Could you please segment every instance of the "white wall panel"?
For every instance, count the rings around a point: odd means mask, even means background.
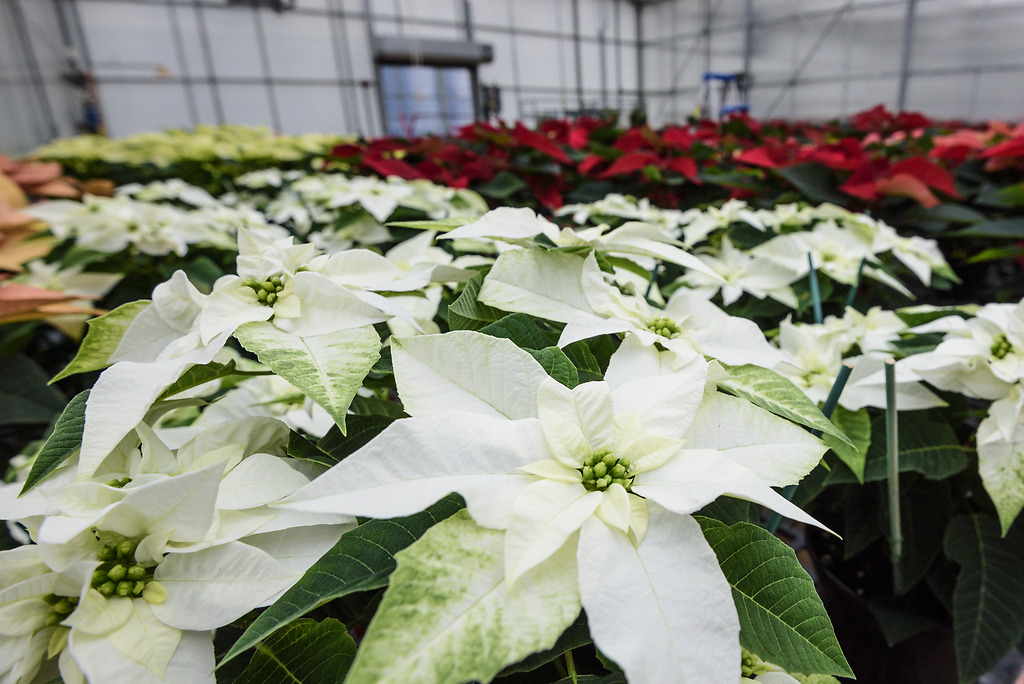
[[[235,124],[260,125],[272,127],[272,119],[268,95],[265,88],[245,85],[238,85],[220,84],[219,89],[226,121]]]
[[[176,83],[163,83],[131,84],[108,83],[100,85],[99,89],[105,119],[109,128],[120,136],[128,135],[134,133],[174,127],[189,127],[191,123],[185,103],[185,95],[183,87]]]
[[[178,62],[171,33],[168,29],[167,7],[160,5],[148,5],[92,1],[79,4],[79,12],[88,41],[91,61],[97,77],[112,76],[154,76],[165,69],[173,75],[178,71]]]
[[[266,13],[262,15],[271,73],[274,78],[318,78],[335,80],[339,78],[333,53],[331,28],[326,17],[304,15]]]
[[[261,65],[257,39],[257,30],[252,9],[244,6],[224,8],[208,8],[203,11],[203,17],[210,40],[210,47],[217,77],[241,77],[262,78],[264,74]]]
[[[333,87],[313,86],[277,86],[275,90],[281,122],[281,134],[296,134],[306,132],[345,133],[354,130],[354,125],[347,121],[338,89]]]

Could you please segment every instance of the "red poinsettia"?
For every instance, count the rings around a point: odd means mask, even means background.
[[[903,196],[912,198],[928,209],[941,203],[932,191],[937,190],[953,198],[960,199],[952,178],[948,171],[922,157],[913,157],[893,164],[887,159],[879,159],[862,163],[840,187],[843,192],[872,202],[883,196]]]

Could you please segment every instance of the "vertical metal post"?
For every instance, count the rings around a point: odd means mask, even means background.
[[[377,44],[372,9],[370,0],[363,0],[364,11],[369,43],[374,69],[374,77],[381,122],[381,135],[387,134],[385,120],[386,114],[383,93],[380,86],[381,80],[380,65],[377,58]],[[368,134],[373,134],[373,121],[371,115],[372,108],[368,96],[365,101],[367,110],[368,124]]]
[[[328,14],[327,20],[332,42],[332,52],[339,84],[339,94],[340,102],[346,121],[340,130],[353,130],[360,135],[364,134],[359,119],[358,106],[354,101],[355,91],[346,88],[355,88],[354,84],[346,86],[345,81],[355,81],[350,68],[350,64],[346,64],[342,56],[341,45],[347,45],[348,41],[343,38],[344,24],[340,28],[337,22],[339,11],[336,4],[337,0],[328,0],[327,8]]]
[[[207,73],[207,80],[210,88],[215,117],[219,125],[225,123],[224,111],[213,59],[211,47],[201,0],[193,0],[194,11],[199,35],[200,44]]]
[[[617,0],[614,4],[614,20],[613,24],[616,60],[615,63],[617,94],[617,102],[616,106],[621,113],[624,103],[624,93],[622,69],[622,47],[620,2]]]
[[[601,91],[601,108],[605,111],[608,107],[608,82],[606,58],[606,47],[605,28],[603,25],[598,34],[599,63]]]
[[[473,117],[475,121],[481,119],[482,113],[482,108],[480,86],[478,72],[478,67],[475,65],[470,68],[471,91],[473,108]],[[470,4],[468,0],[463,0],[462,7],[465,36],[468,43],[474,42],[474,31]],[[446,96],[445,101],[446,107],[449,106]]]
[[[43,119],[36,121],[44,126],[41,137],[48,141],[58,136],[59,131],[53,110],[45,89],[45,84],[38,60],[32,45],[28,26],[19,0],[15,0],[9,3],[12,13],[12,18],[28,72],[32,82],[32,88]]]
[[[744,36],[743,47],[742,68],[745,75],[750,80],[752,56],[753,27],[754,21],[753,0],[745,0],[744,7]]]
[[[186,105],[188,110],[191,125],[196,126],[199,122],[198,110],[193,89],[193,84],[185,55],[185,49],[179,20],[176,7],[172,5],[166,5],[171,30],[178,70],[181,75],[185,96]]]
[[[903,39],[898,80],[898,90],[896,108],[898,112],[905,110],[910,62],[911,57],[917,0],[907,0],[903,31]]]
[[[582,74],[582,55],[580,25],[579,0],[572,0],[571,6],[572,10],[573,28],[574,55],[575,61],[575,80],[577,104],[577,108],[578,114],[582,112],[584,108],[583,81]]]
[[[643,30],[642,26],[643,12],[643,6],[641,0],[633,0],[635,16],[637,78],[637,105],[639,109],[646,110],[646,103],[644,91],[644,71]]]
[[[523,120],[522,93],[519,64],[518,39],[517,25],[515,20],[514,7],[515,0],[507,0],[508,22],[510,35],[511,59],[513,85],[515,92],[517,109],[516,119]]]
[[[273,82],[270,62],[265,33],[260,9],[254,6],[252,9],[256,32],[257,44],[263,76],[263,81],[268,101],[273,129],[278,133],[282,133],[280,117]]]
[[[711,0],[703,0],[703,15],[701,37],[703,45],[703,73],[711,72],[711,25],[712,21]]]

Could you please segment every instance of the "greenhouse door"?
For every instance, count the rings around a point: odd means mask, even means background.
[[[474,116],[473,75],[470,67],[458,66],[396,65],[381,64],[379,68],[381,96],[388,135],[408,137],[430,134],[444,134],[454,132],[458,127],[472,123]]]

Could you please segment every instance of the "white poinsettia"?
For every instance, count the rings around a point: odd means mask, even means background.
[[[627,339],[611,359],[605,381],[584,383],[571,390],[548,377],[534,358],[508,341],[468,331],[416,337],[395,343],[393,357],[398,389],[410,418],[397,421],[376,438],[280,505],[289,509],[386,517],[412,514],[454,490],[463,496],[473,520],[483,527],[505,530],[504,561],[506,582],[512,585],[529,570],[543,566],[560,578],[564,591],[580,596],[597,647],[622,667],[633,682],[696,681],[736,681],[739,677],[738,623],[728,583],[691,514],[723,494],[758,501],[802,521],[817,524],[771,488],[800,480],[818,461],[826,448],[809,433],[745,401],[718,393],[708,382],[707,363],[695,353],[681,366],[677,357]],[[574,549],[577,562],[560,564],[557,551]]]
[[[1024,408],[1024,392],[1019,383],[1014,385],[1004,397],[997,400],[990,406],[988,415],[979,425],[977,433],[978,469],[987,492],[994,502],[1005,535],[1024,507]]]
[[[814,268],[840,283],[851,285],[855,284],[863,261],[863,275],[874,279],[904,294],[911,296],[908,290],[897,280],[875,265],[879,262],[873,248],[873,236],[830,219],[819,222],[810,230],[779,235],[751,250],[751,256],[770,260],[790,270],[794,281],[808,275],[810,270],[809,255],[813,258]]]
[[[700,242],[713,232],[717,230],[727,228],[734,223],[743,223],[763,232],[767,229],[756,212],[750,209],[745,201],[736,199],[727,200],[720,208],[709,205],[706,211],[694,216],[684,229],[684,240],[687,245],[694,245]]]
[[[988,304],[982,307],[973,318],[965,320],[957,316],[948,316],[912,329],[916,333],[945,332],[945,338],[934,350],[909,357],[900,362],[940,389],[959,392],[971,397],[994,400],[1004,398],[1016,383],[1024,378],[1024,301],[1016,304]]]
[[[770,297],[792,308],[797,308],[797,298],[791,286],[793,273],[786,267],[774,261],[756,258],[735,247],[727,237],[722,239],[721,249],[714,255],[698,254],[698,258],[720,277],[711,279],[704,272],[692,270],[686,273],[681,279],[687,286],[709,298],[721,291],[723,303],[727,306],[738,300],[745,291],[760,299]]]
[[[175,452],[165,447],[145,425],[139,425],[139,445],[122,447],[105,461],[96,481],[75,482],[72,466],[39,484],[32,504],[45,507],[47,515],[23,518],[36,544],[0,554],[0,575],[18,574],[9,589],[0,590],[0,611],[11,618],[4,648],[10,649],[24,672],[36,668],[41,660],[59,658],[59,670],[65,682],[110,682],[213,681],[212,631],[273,600],[338,540],[350,517],[312,515],[267,508],[271,504],[308,483],[312,474],[303,463],[281,457],[288,432],[278,421],[251,418],[204,432]],[[0,499],[0,514],[10,518],[9,501]]]
[[[780,323],[777,342],[785,360],[772,368],[802,390],[813,402],[822,403],[827,398],[843,364],[849,364],[853,368],[838,403],[845,408],[854,411],[867,406],[886,408],[886,394],[884,366],[888,353],[873,351],[857,356],[843,358],[856,340],[850,334],[850,326],[840,324],[841,318],[821,324],[794,324],[788,318]],[[900,410],[917,410],[946,405],[943,401],[920,383],[921,377],[905,366],[897,365],[895,374],[897,403]]]
[[[601,199],[589,204],[580,204],[566,205],[555,211],[557,216],[571,215],[575,224],[584,225],[589,221],[604,222],[612,218],[643,222],[667,231],[672,238],[677,239],[682,235],[682,227],[701,214],[699,208],[685,211],[661,208],[651,205],[649,198],[636,198],[615,193],[611,193]]]
[[[611,255],[624,256],[633,260],[642,268],[651,270],[658,259],[703,272],[710,278],[717,280],[718,276],[693,255],[688,252],[664,229],[652,224],[634,221],[629,221],[614,229],[607,224],[591,227],[563,229],[527,208],[513,208],[503,207],[492,210],[477,220],[441,235],[439,239],[457,240],[486,238],[524,247],[536,247],[533,238],[541,235],[558,247],[591,247],[597,251]]]
[[[567,324],[559,341],[560,346],[606,333],[630,333],[649,346],[657,343],[686,357],[696,349],[728,364],[751,363],[769,368],[782,360],[778,351],[769,345],[757,325],[747,319],[730,316],[700,295],[685,289],[679,289],[662,309],[651,305],[639,294],[625,294],[613,285],[607,283],[592,254],[583,259],[575,255],[529,250],[517,250],[502,255],[485,279],[478,296],[480,301],[506,311],[518,311]]]

